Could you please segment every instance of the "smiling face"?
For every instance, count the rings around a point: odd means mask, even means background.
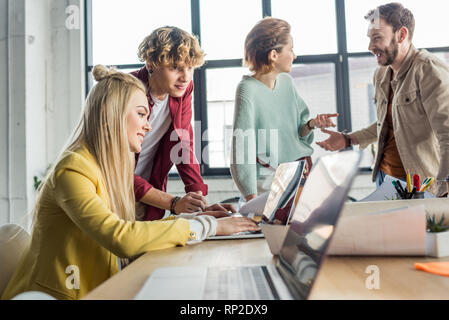
[[[152,72],[150,80],[150,90],[152,95],[161,100],[166,97],[167,94],[173,97],[182,97],[193,78],[194,68],[190,66],[158,66],[152,68]]]
[[[147,132],[152,131],[148,121],[150,113],[149,111],[148,102],[146,95],[140,90],[135,90],[131,96],[128,103],[127,110],[127,132],[130,151],[136,153],[140,153],[142,146],[143,140]]]
[[[398,32],[394,33],[392,26],[387,24],[384,19],[379,19],[378,26],[371,22],[368,34],[370,40],[368,49],[377,57],[377,61],[379,65],[384,66],[388,66],[393,64],[396,60],[398,56],[399,49],[399,45],[397,39]]]

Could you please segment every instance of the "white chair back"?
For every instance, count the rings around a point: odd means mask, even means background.
[[[20,226],[13,224],[7,224],[0,227],[0,296],[1,296],[12,276],[22,256],[30,241],[30,235]]]
[[[13,298],[12,300],[56,300],[55,298],[45,293],[36,291],[28,291],[30,292],[25,292],[18,295]]]

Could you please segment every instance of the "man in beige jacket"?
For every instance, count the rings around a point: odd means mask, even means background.
[[[435,177],[436,181],[428,190],[438,196],[446,196],[449,185],[449,67],[433,55],[425,50],[417,50],[412,43],[415,21],[412,13],[397,2],[380,6],[371,12],[365,17],[370,23],[368,35],[370,39],[369,49],[377,58],[379,66],[374,75],[375,99],[378,120],[367,128],[349,134],[334,132],[325,129],[321,131],[330,135],[329,139],[316,143],[326,150],[335,151],[359,144],[363,148],[377,141],[378,149],[372,177],[379,187],[386,174],[401,179],[406,179],[406,172],[419,175],[422,181],[426,177]]]

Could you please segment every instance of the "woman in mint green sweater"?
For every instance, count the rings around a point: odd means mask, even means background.
[[[284,20],[267,17],[258,22],[248,35],[245,41],[245,63],[253,74],[249,76],[244,76],[237,88],[235,104],[234,123],[234,129],[232,142],[231,173],[235,182],[246,201],[250,200],[266,190],[268,186],[263,184],[265,177],[272,173],[272,168],[276,168],[281,163],[292,161],[312,155],[313,128],[336,127],[330,118],[339,114],[323,114],[309,120],[309,109],[297,92],[292,78],[289,74],[295,56],[293,52],[293,42],[290,33],[290,25]]]

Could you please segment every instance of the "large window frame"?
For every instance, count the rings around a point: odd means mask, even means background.
[[[351,58],[369,57],[373,55],[369,52],[348,52],[347,47],[346,22],[345,0],[335,0],[336,27],[337,47],[337,53],[328,54],[297,56],[293,63],[310,64],[329,63],[333,63],[335,67],[336,101],[337,111],[340,115],[338,119],[338,130],[352,130],[350,93],[349,60]],[[238,67],[242,67],[242,59],[229,59],[225,60],[210,60],[206,61],[205,65],[195,71],[194,78],[194,121],[200,121],[201,125],[201,138],[208,128],[207,106],[206,73],[207,69],[225,68]],[[85,0],[85,23],[86,87],[86,92],[88,92],[92,86],[92,80],[88,73],[93,69],[92,38],[92,0]],[[197,36],[201,42],[200,0],[191,0],[191,16],[192,28],[191,32]],[[200,167],[202,176],[230,176],[230,172],[229,168],[211,168],[208,164],[201,162]],[[195,151],[198,159],[201,159],[203,151],[208,145],[208,141],[195,141]],[[261,18],[267,16],[271,16],[271,0],[262,0],[262,6]],[[140,69],[144,64],[127,64],[125,65],[114,65],[118,69]],[[426,48],[430,52],[449,52],[449,47],[438,47],[436,48]],[[359,170],[369,172],[371,168],[367,167]]]

